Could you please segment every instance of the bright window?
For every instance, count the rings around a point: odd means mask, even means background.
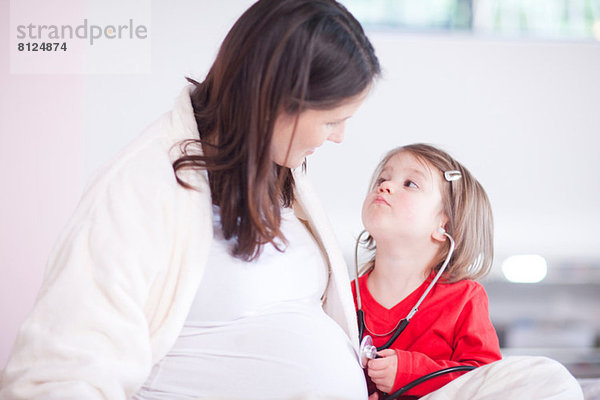
[[[489,36],[495,36],[517,38],[535,38],[569,40],[600,40],[600,0],[340,0],[361,22],[367,29],[388,30],[460,32]]]

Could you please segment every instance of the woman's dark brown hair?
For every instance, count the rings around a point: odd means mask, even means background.
[[[276,245],[274,238],[285,240],[280,230],[279,205],[290,206],[293,202],[294,181],[289,168],[277,166],[271,159],[270,147],[275,119],[282,111],[295,116],[307,109],[331,109],[366,90],[381,70],[373,48],[359,23],[343,6],[333,0],[261,0],[249,8],[236,22],[224,40],[215,61],[203,82],[187,79],[196,86],[191,95],[191,99],[200,136],[197,140],[189,140],[182,143],[184,154],[172,164],[178,181],[185,188],[193,188],[176,175],[181,168],[201,168],[208,171],[213,204],[220,206],[222,228],[225,239],[236,238],[233,256],[250,261],[259,255],[262,245],[269,243]],[[201,145],[203,150],[190,151],[189,145]]]

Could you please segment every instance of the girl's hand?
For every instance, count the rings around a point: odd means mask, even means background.
[[[369,360],[367,373],[377,388],[379,390],[386,393],[390,393],[394,383],[397,371],[397,355],[395,351],[391,349],[386,349],[377,353],[381,358]]]

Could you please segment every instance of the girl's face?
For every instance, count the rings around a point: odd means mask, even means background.
[[[307,156],[311,154],[327,140],[340,144],[344,139],[345,121],[353,115],[363,102],[369,89],[351,99],[334,108],[327,110],[321,110],[309,109],[302,112],[298,115],[293,115],[282,113],[276,118],[271,145],[271,159],[278,165],[290,168],[297,168]],[[297,124],[295,134],[294,127],[297,118]]]
[[[400,240],[404,242],[424,240],[431,241],[439,227],[443,227],[447,220],[443,211],[443,207],[441,186],[443,182],[442,174],[438,171],[406,151],[401,151],[389,159],[378,177],[374,188],[367,196],[363,204],[362,213],[362,221],[368,232],[378,241]]]

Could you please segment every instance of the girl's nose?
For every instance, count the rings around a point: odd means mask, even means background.
[[[388,181],[384,181],[379,185],[378,189],[378,193],[383,193],[392,194],[392,187],[390,182]]]

